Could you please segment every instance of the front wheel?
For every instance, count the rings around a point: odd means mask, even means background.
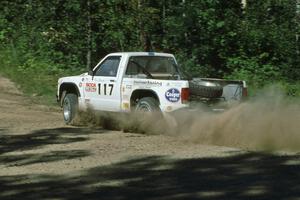
[[[77,95],[72,93],[68,93],[64,98],[63,103],[63,114],[64,120],[66,124],[71,124],[73,121],[77,113],[78,109],[78,99]]]

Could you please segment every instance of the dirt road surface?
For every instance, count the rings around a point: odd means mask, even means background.
[[[298,154],[287,154],[273,155],[255,152],[249,152],[236,148],[213,146],[183,141],[173,136],[136,134],[105,130],[97,127],[73,127],[64,125],[59,108],[52,108],[34,104],[19,91],[12,82],[0,76],[0,199],[59,199],[63,200],[76,199],[233,199],[300,199],[300,159]]]

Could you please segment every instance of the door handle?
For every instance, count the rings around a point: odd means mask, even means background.
[[[110,82],[115,82],[115,80],[110,80]]]

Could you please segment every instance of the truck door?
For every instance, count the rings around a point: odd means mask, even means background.
[[[110,111],[120,111],[120,105],[121,81],[118,81],[118,75],[121,58],[121,56],[109,56],[103,61],[101,63],[94,71],[92,76],[88,76],[85,81],[84,86],[85,102],[91,106],[93,110]]]

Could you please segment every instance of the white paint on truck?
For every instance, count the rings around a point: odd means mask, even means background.
[[[95,66],[91,72],[82,74],[78,76],[63,77],[58,80],[58,89],[57,93],[58,101],[62,102],[64,95],[68,92],[76,93],[78,97],[78,105],[80,110],[84,110],[90,108],[96,111],[125,112],[131,112],[139,99],[148,95],[154,96],[158,102],[160,110],[165,114],[183,108],[188,108],[189,88],[189,81],[181,78],[179,69],[175,58],[172,54],[148,52],[121,52],[109,54],[105,57]],[[228,99],[234,96],[237,92],[241,92],[241,87],[246,87],[245,82],[239,81],[228,81],[220,79],[200,79],[215,82],[223,86],[224,90],[223,99]],[[238,93],[239,99],[242,95]]]
[[[146,56],[165,57],[171,59],[176,63],[175,57],[171,54],[161,53],[135,52],[126,52],[124,53],[113,53],[106,56],[94,67],[93,71],[94,75],[86,73],[79,76],[65,77],[59,79],[58,84],[58,91],[57,95],[60,99],[61,95],[60,86],[65,83],[74,83],[78,88],[80,95],[78,98],[79,105],[79,109],[84,110],[88,107],[98,111],[129,112],[132,106],[131,97],[134,91],[150,91],[156,94],[159,100],[159,106],[162,112],[170,112],[180,108],[189,106],[181,101],[181,92],[182,88],[188,88],[188,81],[184,80],[166,80],[150,79],[142,74],[138,78],[138,75],[132,76],[126,74],[126,70],[128,65],[129,59],[136,56]],[[101,75],[101,72],[97,73],[102,68],[106,68],[110,67],[112,71],[104,72]],[[171,98],[172,95],[177,97]]]

